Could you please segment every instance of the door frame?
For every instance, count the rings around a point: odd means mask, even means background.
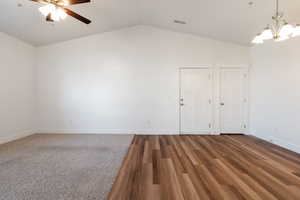
[[[245,134],[249,133],[249,109],[250,101],[249,97],[250,71],[249,66],[223,66],[216,67],[215,70],[216,77],[215,81],[217,85],[217,88],[215,88],[216,95],[215,114],[217,122],[215,122],[219,125],[217,125],[216,134],[222,134],[221,127],[221,113],[220,109],[221,95],[221,73],[223,69],[235,69],[244,70],[244,84],[243,82],[244,88],[244,100],[245,100],[243,108],[243,125],[244,123],[243,132],[241,133]]]
[[[182,96],[182,76],[181,74],[182,70],[195,69],[207,69],[210,71],[211,93],[211,104],[210,108],[211,116],[210,122],[211,120],[211,125],[210,130],[204,132],[206,133],[203,134],[212,134],[215,127],[215,120],[214,104],[215,100],[214,91],[214,68],[209,65],[201,65],[199,66],[194,66],[188,67],[190,66],[184,67],[179,67],[178,72],[179,80],[178,78],[179,90],[178,106],[179,112],[179,135],[184,135],[184,133],[182,133],[182,107],[180,104],[180,100]]]

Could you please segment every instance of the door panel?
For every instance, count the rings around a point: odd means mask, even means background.
[[[211,126],[212,112],[212,107],[211,103],[212,99],[212,89],[211,70],[206,68],[199,68],[195,69],[180,69],[180,76],[181,82],[180,97],[181,129],[181,133],[186,134],[204,134],[210,133]]]
[[[246,73],[244,69],[221,69],[220,72],[220,129],[221,133],[243,133],[245,128],[244,114],[245,112],[245,90],[246,92],[245,83],[245,75]]]

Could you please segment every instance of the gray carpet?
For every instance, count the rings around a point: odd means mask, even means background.
[[[104,200],[109,192],[112,184],[117,174],[132,139],[132,135],[62,135],[38,134],[32,136],[2,145],[0,145],[0,200]]]

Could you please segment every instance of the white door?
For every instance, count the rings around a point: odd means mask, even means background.
[[[211,132],[212,122],[211,123],[212,115],[212,85],[211,70],[207,68],[187,68],[185,69],[180,69],[180,81],[181,85],[180,90],[180,130],[181,134],[206,134]]]
[[[226,69],[221,67],[220,72],[220,115],[220,133],[244,133],[246,126],[245,116],[247,97],[246,98],[247,90],[246,84],[247,82],[247,70],[238,68],[234,69],[230,68]]]

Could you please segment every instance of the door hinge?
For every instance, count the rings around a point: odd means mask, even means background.
[[[209,124],[209,128],[213,127],[212,126],[210,122]]]
[[[209,101],[208,101],[210,105],[212,102],[212,100],[210,98]]]
[[[244,126],[243,126],[245,130],[247,127],[245,124]]]

